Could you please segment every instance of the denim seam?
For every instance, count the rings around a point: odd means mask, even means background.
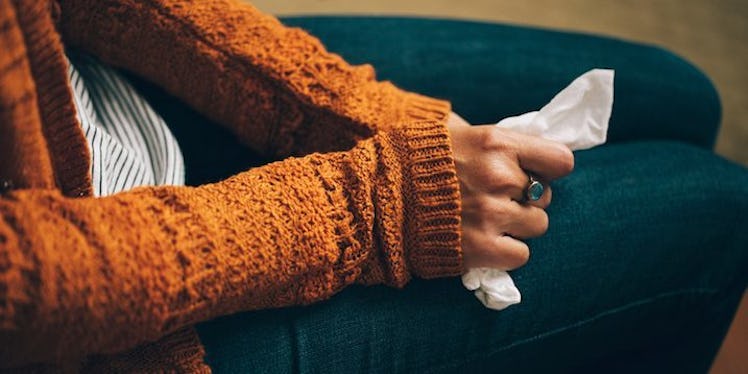
[[[431,366],[424,368],[427,370],[441,370],[456,366],[462,366],[467,365],[483,357],[488,357],[511,348],[529,343],[548,336],[564,332],[587,324],[608,316],[636,307],[662,299],[688,294],[716,294],[720,290],[709,288],[693,288],[662,293],[645,299],[634,301],[618,307],[601,312],[595,315],[568,325],[556,328],[509,344],[492,351],[486,354],[474,354],[464,361],[457,363],[444,363],[437,366]]]

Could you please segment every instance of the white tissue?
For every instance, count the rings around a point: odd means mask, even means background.
[[[538,111],[531,112],[501,120],[497,125],[520,132],[561,142],[573,150],[587,149],[605,143],[613,101],[613,91],[614,71],[606,69],[592,69],[574,80],[570,85],[560,92],[546,105]],[[490,268],[474,268],[462,276],[463,285],[469,290],[474,291],[475,295],[488,309],[501,310],[521,301],[521,295],[508,273],[504,271]]]

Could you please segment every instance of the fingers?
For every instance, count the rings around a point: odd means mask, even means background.
[[[464,224],[476,227],[492,235],[510,235],[516,238],[524,239],[541,236],[547,231],[549,219],[547,214],[543,208],[506,199],[485,196],[480,199],[466,201],[463,206],[463,218]]]
[[[546,180],[553,180],[567,175],[573,170],[574,164],[574,157],[569,148],[562,144],[537,137],[523,136],[517,150],[517,154],[520,166],[524,169],[535,173]]]
[[[552,193],[550,185],[546,182],[542,181],[544,189],[543,193],[540,199],[535,201],[528,200],[526,197],[527,189],[530,183],[529,175],[516,164],[508,162],[499,167],[496,167],[491,170],[492,174],[488,174],[483,177],[487,185],[485,190],[501,195],[509,196],[512,200],[545,209],[550,205]]]
[[[525,205],[514,203],[510,215],[513,219],[508,222],[505,233],[515,238],[524,239],[537,237],[541,236],[547,232],[549,225],[549,218],[544,209],[529,205]]]
[[[529,183],[529,175],[523,170],[519,166],[516,161],[511,160],[510,156],[504,155],[497,155],[494,160],[497,164],[493,165],[489,164],[487,168],[475,171],[485,174],[480,176],[485,184],[485,190],[495,194],[508,196],[517,201],[524,200],[526,189]]]
[[[465,268],[488,267],[503,270],[512,270],[520,267],[528,262],[530,255],[529,247],[523,242],[509,236],[495,235],[487,235],[484,231],[478,232],[469,232],[464,236],[463,247],[466,253],[470,253],[470,256],[465,257]]]
[[[491,126],[460,126],[450,126],[456,165],[460,182],[462,203],[463,255],[466,267],[490,267],[508,270],[522,266],[529,257],[529,248],[521,240],[543,235],[548,230],[549,220],[545,210],[551,202],[552,192],[548,183],[571,172],[574,164],[573,155],[569,149],[559,143]],[[528,201],[526,195],[530,180],[529,174],[542,183],[545,190],[538,201]],[[453,116],[452,121],[458,121],[459,117]]]
[[[518,163],[522,169],[530,171],[537,175],[542,179],[549,181],[562,177],[568,174],[573,170],[574,164],[574,156],[570,149],[564,145],[560,143],[535,136],[526,135],[516,132],[495,127],[493,137],[502,139],[493,143],[502,147],[509,147],[516,155]]]
[[[512,270],[522,266],[529,260],[530,253],[527,244],[519,240],[543,235],[548,229],[548,217],[544,210],[537,207],[513,203],[517,212],[509,216],[517,219],[504,224],[508,231],[501,233],[493,232],[482,227],[470,225],[464,227],[462,246],[465,254],[464,258],[466,268],[485,267],[495,268],[503,270]]]

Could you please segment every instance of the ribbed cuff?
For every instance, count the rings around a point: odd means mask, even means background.
[[[404,226],[405,252],[407,267],[411,274],[424,278],[431,278],[460,275],[463,270],[460,231],[460,198],[459,185],[448,132],[444,124],[440,122],[418,122],[398,128],[390,134],[402,164],[402,188],[404,211]]]
[[[205,351],[194,328],[189,326],[163,337],[158,341],[142,345],[131,350],[117,355],[97,356],[91,357],[80,371],[86,373],[109,372],[172,372],[195,373],[211,373],[210,369],[204,361]]]

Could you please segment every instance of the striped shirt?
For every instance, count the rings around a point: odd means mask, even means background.
[[[70,62],[68,72],[78,116],[92,156],[91,168],[94,196],[104,196],[131,189],[138,186],[155,185],[183,185],[185,180],[184,161],[178,143],[164,121],[127,81],[122,75],[115,70],[103,65],[92,57],[75,53],[68,56]]]

